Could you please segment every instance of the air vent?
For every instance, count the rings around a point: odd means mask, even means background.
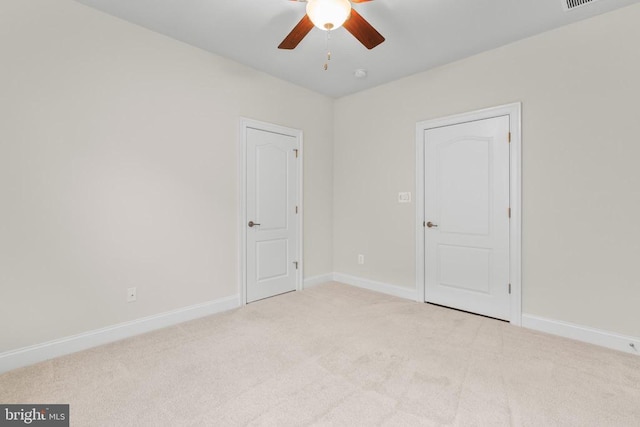
[[[563,7],[566,11],[574,9],[588,4],[596,1],[598,0],[562,0]]]

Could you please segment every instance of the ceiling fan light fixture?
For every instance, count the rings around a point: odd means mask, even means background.
[[[351,4],[349,0],[309,0],[306,7],[306,13],[316,27],[326,31],[336,29],[343,25],[344,23],[350,15],[351,9]]]

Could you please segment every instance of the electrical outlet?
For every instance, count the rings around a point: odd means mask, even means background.
[[[358,257],[358,264],[362,265],[366,262],[364,260],[364,256],[363,254],[359,254]]]
[[[132,287],[127,289],[127,302],[132,302],[136,301],[137,297],[137,289],[136,287]]]
[[[399,192],[398,195],[398,203],[410,203],[411,201],[411,193],[409,192]]]

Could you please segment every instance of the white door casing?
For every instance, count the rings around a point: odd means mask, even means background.
[[[520,277],[520,103],[418,123],[416,135],[417,198],[416,215],[416,284],[420,301],[430,302],[510,321],[519,326],[521,321]],[[430,222],[432,227],[425,226]]]
[[[301,131],[249,120],[241,120],[242,172],[241,180],[243,189],[240,226],[241,230],[241,271],[243,303],[247,303],[298,289],[300,288],[302,267],[301,220],[302,215],[300,203],[301,197]]]

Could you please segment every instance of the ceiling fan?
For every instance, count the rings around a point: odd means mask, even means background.
[[[306,14],[278,46],[279,49],[294,49],[311,30],[315,26],[325,31],[334,30],[342,26],[346,29],[368,49],[372,49],[386,40],[376,29],[351,7],[351,3],[364,3],[372,0],[307,0]],[[292,0],[295,1],[306,1],[304,0]]]

